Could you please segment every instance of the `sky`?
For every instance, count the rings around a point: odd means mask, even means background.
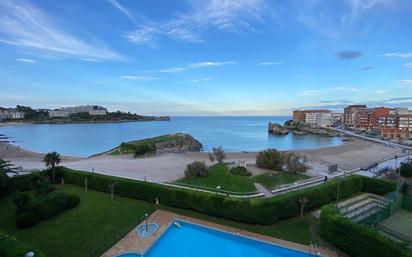
[[[369,106],[412,107],[412,1],[404,0],[155,0],[0,0],[0,106],[28,105],[37,108],[55,108],[65,106],[92,104],[103,105],[112,111],[119,110],[148,115],[290,115],[293,109],[327,108],[337,110],[349,104],[364,103]]]

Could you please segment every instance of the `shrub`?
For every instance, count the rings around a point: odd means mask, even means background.
[[[306,156],[303,155],[298,153],[292,152],[283,152],[282,155],[283,163],[286,167],[286,171],[296,174],[301,174],[306,172],[310,168],[307,164],[307,160]]]
[[[156,148],[154,144],[143,144],[135,146],[134,152],[134,156],[135,158],[141,156],[142,156],[149,153],[154,153],[156,152]]]
[[[36,225],[40,222],[40,219],[38,215],[31,211],[26,211],[28,212],[19,213],[21,214],[16,215],[16,224],[18,229],[24,229],[32,227]]]
[[[328,205],[322,208],[320,219],[320,233],[322,237],[351,256],[374,257],[405,257],[410,256],[411,252],[405,249],[403,245],[381,235],[375,230],[359,225],[340,215],[334,206]]]
[[[235,175],[244,176],[250,176],[253,174],[249,172],[245,167],[241,166],[236,166],[238,167],[234,167],[230,169],[231,174]]]
[[[59,191],[55,191],[46,195],[33,199],[29,204],[28,209],[33,212],[39,216],[41,220],[47,219],[59,213],[65,209],[67,205],[67,194]]]
[[[35,196],[37,197],[45,195],[51,192],[56,191],[56,188],[52,186],[48,183],[40,183],[42,184],[38,184],[38,185],[35,189]]]
[[[362,189],[363,192],[367,192],[376,194],[381,195],[383,195],[393,191],[396,190],[397,185],[396,182],[391,181],[387,180],[376,179],[367,177],[364,177],[363,181],[364,181]]]
[[[185,178],[189,178],[188,179],[196,177],[203,177],[208,175],[208,168],[204,162],[198,161],[196,161],[192,163],[187,165],[187,167],[185,171]]]
[[[79,196],[75,195],[68,194],[67,197],[67,202],[66,209],[68,209],[76,207],[80,204],[80,200]]]
[[[135,150],[135,145],[130,143],[127,143],[123,142],[122,144],[121,142],[120,148],[120,152],[123,153],[133,153]]]
[[[224,151],[222,147],[220,145],[218,148],[214,148],[212,149],[212,153],[213,159],[214,160],[215,160],[220,164],[222,164],[224,159],[226,158],[225,152]],[[209,158],[211,161],[212,159],[211,157],[210,157]]]
[[[273,170],[282,170],[283,161],[282,154],[278,151],[275,149],[267,149],[267,150],[259,152],[256,157],[256,165],[261,168]]]
[[[404,163],[401,165],[400,172],[403,177],[412,177],[412,162],[408,163]]]
[[[28,205],[30,201],[30,197],[29,195],[25,193],[17,192],[13,197],[13,202],[16,208],[16,214],[24,212],[28,210]]]
[[[15,238],[8,235],[4,232],[0,230],[0,256],[3,257],[21,257],[25,256],[26,253],[30,251],[34,252],[36,257],[45,257],[45,255],[38,250],[30,246],[24,244],[16,240]]]

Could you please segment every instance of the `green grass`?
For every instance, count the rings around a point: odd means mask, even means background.
[[[209,172],[208,176],[202,177],[197,177],[190,179],[183,178],[176,181],[178,183],[208,188],[214,189],[218,186],[220,186],[222,191],[239,192],[252,192],[256,191],[253,181],[248,177],[240,176],[231,174],[228,167],[225,165],[221,165],[217,164],[209,167]]]
[[[168,142],[178,140],[179,137],[174,135],[164,135],[156,137],[146,139],[138,140],[128,142],[126,143],[132,145],[136,146],[146,144],[153,145],[157,143],[166,142]],[[128,151],[128,150],[120,152],[120,146],[110,154],[113,155],[127,154],[131,154],[134,152],[132,151]]]
[[[14,208],[11,199],[0,201],[0,227],[23,242],[37,247],[49,257],[88,257],[102,252],[128,232],[143,218],[145,213],[150,213],[156,209],[152,204],[146,202],[124,198],[117,198],[112,202],[109,194],[93,191],[85,193],[83,189],[79,187],[68,185],[60,185],[59,187],[62,191],[78,195],[81,199],[80,206],[62,213],[48,220],[42,222],[32,228],[24,230],[17,230],[15,223]]]
[[[285,172],[269,172],[267,173],[255,176],[253,178],[255,182],[261,184],[270,190],[277,186],[284,184],[289,184],[299,180],[305,179],[309,178],[309,176],[303,175],[298,175],[292,174]]]
[[[14,209],[11,199],[0,200],[0,228],[24,243],[37,247],[49,257],[86,257],[97,256],[110,247],[141,221],[145,213],[150,213],[158,208],[184,215],[253,232],[275,237],[307,245],[313,238],[312,228],[317,225],[317,220],[308,214],[301,218],[294,218],[280,221],[273,225],[257,225],[240,223],[206,215],[191,211],[163,206],[156,206],[150,203],[128,198],[117,197],[112,201],[109,194],[89,190],[86,194],[83,188],[65,184],[57,187],[64,192],[79,195],[81,202],[80,206],[64,212],[29,229],[18,231],[15,225]]]

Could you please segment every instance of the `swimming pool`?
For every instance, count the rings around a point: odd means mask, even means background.
[[[272,244],[259,241],[206,227],[186,222],[180,222],[181,228],[172,224],[144,255],[146,257],[162,257],[167,256],[184,257],[237,257],[308,257],[313,255],[296,250],[286,248]],[[136,255],[125,255],[128,256],[138,256]]]

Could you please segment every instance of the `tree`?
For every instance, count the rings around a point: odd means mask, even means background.
[[[56,153],[58,152],[52,151],[54,152],[47,153],[44,157],[44,162],[46,167],[52,170],[52,182],[55,183],[55,168],[61,161],[60,154]]]
[[[222,164],[224,159],[226,158],[225,152],[224,151],[222,147],[220,145],[218,148],[214,148],[212,149],[212,153],[213,155],[215,160],[220,164]]]
[[[199,161],[195,161],[192,163],[187,165],[187,167],[185,171],[185,178],[189,179],[197,177],[203,177],[208,175],[208,168],[204,162]]]
[[[300,198],[299,201],[301,209],[300,210],[300,217],[304,216],[303,215],[305,205],[309,202],[309,199],[308,198],[303,196],[303,197]]]
[[[306,172],[310,168],[307,164],[307,157],[304,155],[298,153],[292,152],[284,152],[282,155],[283,166],[285,166],[286,170],[289,172],[296,174],[301,174]]]
[[[282,168],[283,162],[281,153],[275,149],[267,149],[267,150],[259,152],[256,157],[256,165],[261,168],[275,170],[279,171],[283,169]]]
[[[215,160],[215,156],[212,154],[214,153],[208,152],[208,157],[211,163],[213,163]]]
[[[6,184],[8,179],[7,173],[15,173],[17,176],[18,174],[14,165],[9,161],[5,161],[2,159],[0,159],[0,197],[4,195],[5,193]]]

